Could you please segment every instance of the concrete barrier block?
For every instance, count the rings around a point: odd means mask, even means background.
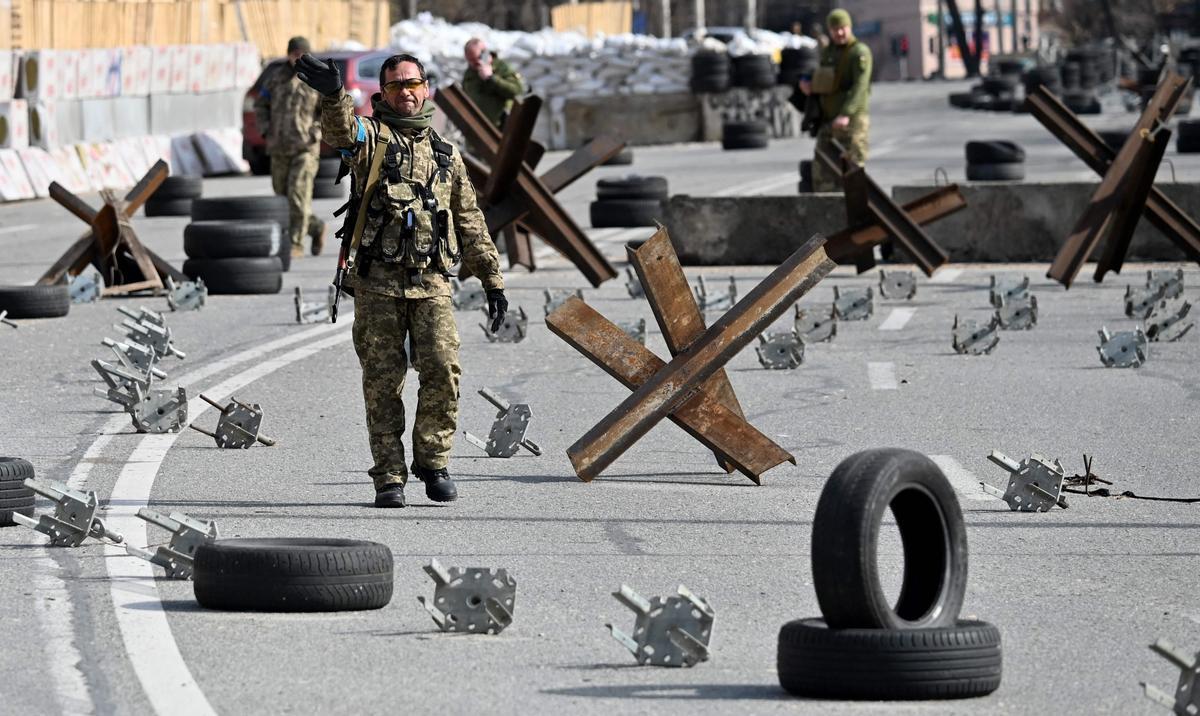
[[[170,93],[173,74],[173,64],[174,58],[171,46],[151,46],[149,93],[155,95]]]
[[[141,97],[118,97],[111,99],[114,134],[112,138],[139,137],[150,133],[149,98],[141,95]]]
[[[67,189],[76,194],[92,191],[92,186],[79,154],[74,146],[62,146],[49,150],[49,153],[63,178],[61,182]]]
[[[4,102],[14,98],[16,91],[16,58],[19,57],[19,53],[6,49],[0,49],[0,102]]]
[[[585,140],[606,132],[614,133],[631,145],[646,144],[663,144],[696,141],[701,135],[699,99],[690,92],[654,95],[642,95],[635,98],[593,97],[567,99],[563,106],[563,119],[568,149],[581,146]],[[614,102],[619,102],[620,112],[614,112]]]
[[[782,262],[815,233],[827,235],[846,227],[845,203],[841,194],[807,194],[791,196],[705,197],[681,195],[672,196],[664,206],[663,222],[668,230],[681,262],[686,265],[775,265]]]
[[[24,167],[16,150],[8,149],[0,149],[0,200],[9,201],[34,198],[36,195]]]
[[[17,151],[36,196],[41,199],[49,196],[49,187],[52,182],[57,182],[67,187],[66,179],[50,154],[41,148],[31,147]]]
[[[0,148],[11,149],[23,149],[29,146],[29,111],[25,100],[14,99],[6,102],[0,102]]]
[[[961,183],[960,188],[967,202],[966,208],[927,227],[928,235],[949,252],[952,261],[969,262],[1052,261],[1085,209],[1099,182],[1059,183]],[[1181,260],[1185,255],[1144,218],[1138,224],[1128,254],[1129,260]],[[1196,183],[1157,183],[1157,187],[1192,217],[1200,217],[1200,192]],[[905,203],[933,190],[934,186],[895,186],[892,193],[898,203]]]
[[[120,97],[144,97],[150,94],[153,63],[153,53],[150,47],[144,46],[128,46],[120,49],[121,55],[121,80]]]
[[[109,98],[80,99],[78,103],[80,111],[82,130],[82,141],[91,143],[111,140],[115,135],[116,131],[114,117],[113,100]]]

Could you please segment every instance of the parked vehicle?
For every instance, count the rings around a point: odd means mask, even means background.
[[[317,57],[323,60],[331,60],[337,65],[343,79],[344,87],[353,100],[357,114],[371,116],[370,97],[381,90],[378,81],[379,72],[383,62],[393,53],[383,50],[367,51],[349,51],[317,53]],[[257,127],[254,109],[254,103],[266,78],[286,61],[283,57],[269,61],[246,95],[243,108],[243,158],[250,163],[252,174],[263,175],[270,173],[270,163],[263,136]],[[323,143],[322,156],[333,155],[333,150]]]

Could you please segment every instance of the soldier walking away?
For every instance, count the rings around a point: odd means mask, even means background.
[[[811,78],[800,78],[800,90],[807,95],[818,95],[820,115],[817,134],[817,148],[836,154],[832,144],[833,139],[845,147],[850,159],[860,166],[866,165],[868,150],[869,115],[868,110],[872,69],[872,55],[869,48],[853,36],[851,15],[844,9],[835,9],[826,18],[831,42],[821,50],[819,67]],[[840,191],[841,187],[836,177],[815,160],[812,167],[813,191],[822,192]]]
[[[381,92],[372,97],[373,117],[358,117],[335,64],[325,64],[306,54],[297,62],[298,77],[321,94],[321,121],[328,143],[338,149],[351,176],[351,197],[346,206],[346,220],[340,232],[349,286],[355,297],[354,345],[362,367],[367,422],[373,465],[368,472],[375,485],[377,507],[404,507],[408,471],[403,443],[405,416],[402,393],[410,357],[420,379],[412,437],[412,473],[424,482],[427,498],[444,503],[458,498],[447,468],[457,421],[461,370],[458,357],[459,339],[451,306],[449,276],[459,260],[484,284],[493,331],[499,329],[508,307],[498,258],[460,152],[430,129],[435,107],[429,100],[425,69],[417,58],[402,53],[385,60],[380,71]],[[413,355],[406,354],[405,337],[410,339]]]
[[[312,215],[311,202],[314,182],[318,168],[321,137],[319,94],[296,77],[295,65],[301,56],[310,51],[309,42],[303,37],[292,37],[287,44],[287,62],[266,79],[255,103],[257,126],[265,138],[270,158],[272,182],[275,194],[288,197],[290,212],[289,238],[293,257],[304,256],[303,238],[306,234],[311,238],[311,255],[319,255],[324,247],[325,223]]]
[[[462,82],[463,91],[480,109],[490,122],[498,128],[502,127],[515,99],[526,90],[521,76],[493,52],[489,52],[485,42],[479,38],[471,38],[464,47],[464,54],[468,67]]]

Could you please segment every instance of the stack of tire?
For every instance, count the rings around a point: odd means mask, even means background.
[[[1061,73],[1059,67],[1051,65],[1052,66],[1041,66],[1030,69],[1022,78],[1026,97],[1032,96],[1040,87],[1044,87],[1057,97],[1061,97],[1064,90]]]
[[[726,150],[753,149],[767,148],[769,141],[769,128],[766,122],[752,120],[748,121],[725,121],[722,126],[722,147]]]
[[[202,178],[195,176],[168,176],[153,194],[149,197],[144,205],[144,212],[146,217],[177,216],[190,216],[192,200],[202,197]]]
[[[1025,178],[1024,166],[1025,154],[1022,148],[1010,141],[998,140],[989,141],[971,141],[966,143],[966,176],[969,181],[1017,181]]]
[[[1178,153],[1200,153],[1200,120],[1183,120],[1178,123],[1177,132],[1178,132],[1176,148]]]
[[[192,204],[192,222],[184,229],[184,248],[188,258],[181,270],[190,277],[203,279],[210,294],[274,294],[282,290],[282,273],[290,268],[291,248],[286,238],[290,223],[288,203],[283,196],[254,196],[199,199]]]
[[[628,227],[653,227],[661,217],[663,204],[668,198],[668,185],[665,177],[629,175],[621,178],[599,179],[596,184],[597,199],[589,207],[591,225],[595,228]]]
[[[71,304],[68,286],[64,283],[59,285],[0,286],[0,312],[6,312],[5,319],[27,319],[59,317],[68,315]]]
[[[816,48],[808,47],[784,48],[781,52],[780,63],[777,84],[796,88],[801,76],[811,76],[815,71],[819,63],[819,56]]]
[[[11,526],[17,524],[11,517],[15,513],[25,516],[32,516],[34,509],[35,492],[24,484],[24,480],[35,478],[35,473],[32,464],[22,458],[0,457],[0,527]]]
[[[696,53],[692,58],[692,70],[691,87],[694,94],[712,94],[725,92],[729,89],[732,74],[730,58],[727,53],[705,50]]]
[[[1064,104],[1076,114],[1097,114],[1101,112],[1101,106],[1095,89],[1106,80],[1106,65],[1102,51],[1086,49],[1076,49],[1069,51],[1061,68],[1061,74],[1063,90],[1061,96]]]
[[[967,582],[967,539],[961,510],[952,486],[935,463],[924,455],[906,449],[872,449],[852,455],[837,467],[822,490],[812,525],[811,554],[814,586],[823,618],[796,619],[783,625],[778,637],[777,672],[781,686],[791,694],[808,698],[881,700],[973,698],[986,695],[998,689],[1002,676],[1001,632],[994,626],[982,621],[959,619]],[[901,534],[904,571],[899,597],[894,606],[885,594],[878,570],[880,525],[889,509]]]
[[[771,89],[776,85],[778,77],[770,56],[765,54],[749,54],[732,58],[732,86],[757,90]]]
[[[312,199],[344,199],[348,196],[349,188],[349,176],[345,177],[339,185],[334,183],[340,168],[342,161],[340,157],[320,158],[318,170],[314,181]]]

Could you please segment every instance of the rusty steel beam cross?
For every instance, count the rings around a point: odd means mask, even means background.
[[[1191,82],[1174,73],[1166,73],[1125,143],[1118,151],[1111,148],[1054,95],[1042,87],[1026,99],[1026,107],[1051,133],[1103,178],[1083,216],[1053,262],[1048,274],[1069,288],[1080,268],[1106,233],[1109,239],[1093,277],[1098,283],[1108,271],[1120,272],[1138,217],[1143,215],[1192,260],[1200,263],[1200,225],[1152,184],[1169,137],[1164,126]]]
[[[903,207],[896,204],[866,173],[864,169],[846,158],[844,148],[834,140],[836,154],[818,145],[815,154],[817,161],[843,181],[848,219],[851,229],[834,235],[828,239],[828,252],[840,262],[854,262],[859,274],[875,266],[872,247],[893,238],[898,241],[925,274],[930,276],[948,260],[948,254],[920,228],[921,224],[929,223],[965,207],[966,203],[956,185],[942,188]]]
[[[482,155],[483,162],[467,160],[469,172],[480,196],[489,230],[494,236],[505,232],[510,263],[534,269],[533,254],[525,229],[531,230],[576,266],[594,286],[615,277],[616,272],[582,230],[556,200],[554,194],[623,149],[623,143],[607,137],[597,139],[539,177],[533,171],[545,149],[530,139],[542,101],[534,95],[517,104],[507,120],[503,134],[490,124],[459,86],[451,85],[436,92],[435,102],[464,134],[472,147]],[[519,231],[505,231],[519,223]]]
[[[795,458],[747,423],[723,369],[726,362],[757,337],[836,266],[824,253],[825,238],[815,235],[713,325],[706,328],[664,228],[629,255],[642,283],[673,357],[669,363],[663,362],[578,298],[571,298],[545,319],[549,329],[632,390],[632,394],[566,451],[579,478],[590,482],[664,417],[678,424],[715,453],[722,467],[737,469],[758,484],[764,471]]]
[[[166,178],[169,166],[160,159],[127,194],[122,201],[109,190],[100,192],[105,205],[97,211],[55,181],[50,184],[49,193],[54,200],[90,226],[89,230],[69,248],[36,283],[40,285],[52,285],[79,274],[91,263],[102,275],[105,283],[104,295],[125,294],[145,290],[161,290],[167,277],[184,282],[187,277],[141,243],[131,225],[131,218]]]

